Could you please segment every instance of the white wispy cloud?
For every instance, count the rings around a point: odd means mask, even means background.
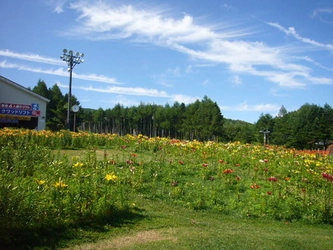
[[[233,84],[237,86],[241,85],[242,83],[242,82],[241,78],[237,75],[233,75],[233,76],[229,78],[229,81]]]
[[[193,97],[181,94],[175,94],[171,96],[170,101],[172,103],[177,102],[187,104],[193,103],[197,100],[198,100],[202,99],[198,97]]]
[[[333,85],[333,78],[321,77],[310,77],[310,79],[314,84],[329,85]]]
[[[209,84],[209,80],[207,79],[201,83],[201,85],[205,86]]]
[[[274,104],[256,104],[252,105],[248,104],[245,100],[245,102],[238,104],[234,106],[220,106],[221,111],[222,110],[235,111],[242,111],[261,112],[274,112],[278,111],[281,107],[281,106]]]
[[[168,94],[168,93],[164,91],[160,91],[156,89],[150,89],[137,87],[108,87],[104,88],[92,86],[92,85],[88,86],[84,86],[80,85],[82,86],[73,86],[74,89],[78,89],[93,92],[113,94],[117,94],[121,96],[144,96],[159,98],[168,98],[168,100],[172,103],[176,102],[187,104],[195,102],[200,97],[193,97],[181,94]],[[68,85],[57,82],[57,85],[62,88],[68,88]],[[123,97],[122,98],[118,99],[117,103],[121,103],[123,104],[125,103],[119,101],[122,100],[125,98]]]
[[[116,95],[115,97],[110,100],[105,101],[101,101],[109,104],[114,105],[120,104],[126,107],[137,106],[141,105],[140,104],[140,101],[135,100],[132,98],[128,98],[128,96],[124,95]]]
[[[293,37],[302,42],[308,44],[325,49],[330,50],[328,51],[333,51],[333,45],[331,44],[324,44],[316,41],[309,38],[303,37],[297,33],[294,27],[290,27],[287,29],[277,23],[268,22],[267,24],[268,24],[273,27],[275,27],[281,31],[283,31],[285,34],[293,36]]]
[[[48,69],[46,69],[28,66],[18,64],[10,63],[9,63],[5,60],[1,62],[0,63],[0,67],[3,68],[10,68],[20,70],[27,71],[35,73],[39,73],[53,75],[68,77],[69,75],[68,71],[63,68],[53,69],[54,68]],[[115,78],[111,78],[103,75],[89,74],[77,74],[73,71],[73,78],[89,81],[101,82],[111,84],[121,84]]]
[[[101,1],[88,3],[84,2],[71,3],[71,8],[79,12],[79,16],[78,20],[80,25],[71,30],[76,35],[78,34],[90,36],[93,40],[97,38],[94,34],[99,33],[101,38],[105,37],[124,38],[138,35],[146,39],[152,39],[167,40],[175,42],[195,42],[206,41],[220,36],[208,27],[197,25],[193,22],[193,17],[189,15],[184,15],[183,19],[176,19],[167,17],[163,17],[161,10],[146,10],[138,9],[131,5],[125,5],[117,6],[109,5]],[[229,33],[225,33],[224,36],[233,37],[238,36],[237,32],[230,31]]]
[[[19,53],[8,50],[0,50],[0,56],[8,57],[22,60],[40,63],[48,64],[53,65],[57,65],[61,66],[65,63],[58,59],[48,57],[44,57],[37,54],[31,54],[23,53]]]
[[[326,24],[333,25],[333,21],[332,16],[333,12],[333,8],[317,8],[319,9],[315,9],[312,14],[312,18],[319,18],[322,22]]]
[[[74,86],[73,88],[89,91],[104,93],[109,93],[125,95],[145,96],[154,97],[160,97],[169,98],[172,97],[165,92],[154,89],[139,88],[141,87],[135,88],[137,87],[121,87],[111,86],[103,88],[96,87],[91,85],[89,86],[84,86],[80,85],[82,86]],[[59,83],[57,83],[57,86],[65,88],[69,86]]]
[[[296,57],[298,58],[314,64],[315,65],[321,68],[329,71],[333,71],[333,68],[330,68],[325,66],[318,62],[307,56],[302,56],[304,57]]]
[[[192,73],[192,65],[189,65],[186,69],[186,71],[184,72],[188,73]]]
[[[227,24],[214,25],[197,23],[194,17],[187,14],[177,19],[166,15],[163,10],[143,9],[137,8],[133,5],[113,5],[101,1],[97,2],[76,2],[71,4],[71,8],[79,13],[78,24],[63,35],[72,35],[90,39],[130,39],[137,42],[148,42],[159,46],[163,46],[187,55],[200,61],[216,64],[226,64],[231,73],[242,74],[249,74],[257,76],[263,76],[266,80],[277,84],[281,87],[299,88],[310,83],[316,83],[317,79],[311,77],[310,69],[299,64],[289,62],[295,59],[289,56],[290,49],[269,46],[260,41],[256,42],[241,40],[252,32],[238,29]],[[331,44],[323,44],[311,39],[300,36],[294,28],[287,29],[276,23],[267,23],[305,43],[332,51],[333,47]]]
[[[227,23],[212,24],[198,23],[193,16],[185,14],[180,18],[169,17],[164,10],[148,8],[137,8],[133,5],[115,5],[100,1],[76,1],[69,3],[71,8],[78,13],[77,23],[62,35],[72,36],[95,40],[100,39],[130,39],[136,42],[147,42],[174,50],[196,59],[197,67],[201,65],[212,66],[223,63],[234,77],[234,82],[239,85],[241,75],[246,74],[260,77],[281,87],[296,88],[303,88],[308,84],[332,84],[332,78],[311,76],[311,68],[290,62],[296,59],[288,55],[290,51],[283,47],[272,47],[260,41],[245,41],[246,36],[252,33],[247,30],[238,29]],[[63,66],[63,62],[58,59],[45,57],[34,54],[18,53],[7,50],[0,50],[0,56],[47,64]],[[298,40],[322,49],[333,51],[333,46],[329,44],[324,44],[309,38],[303,37],[296,32],[295,28],[291,27],[287,29],[277,23],[266,23],[280,30],[286,34],[294,37]],[[0,67],[10,67],[40,73],[67,76],[67,72],[62,69],[44,69],[12,64],[2,61]],[[115,84],[119,84],[116,79],[98,75],[80,75],[74,74],[73,76],[80,79]],[[51,1],[56,6],[55,11],[61,13],[67,1],[63,0]],[[177,66],[172,72],[175,76],[180,75],[180,70]],[[318,9],[313,15],[329,12],[328,10]],[[172,85],[163,78],[160,83],[170,86]],[[192,65],[186,69],[186,74],[192,71]],[[193,98],[179,96],[180,99]],[[114,89],[112,91],[123,91]],[[226,5],[223,7],[231,7]]]
[[[44,0],[44,3],[51,7],[53,11],[57,13],[61,13],[64,12],[65,4],[69,1],[67,0]]]
[[[312,17],[314,17],[318,16],[322,14],[333,14],[333,8],[317,8],[319,9],[315,9],[312,14]]]

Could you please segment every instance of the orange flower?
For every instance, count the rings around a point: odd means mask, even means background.
[[[225,174],[230,174],[234,172],[232,169],[226,169],[222,172]]]
[[[259,185],[255,184],[254,184],[250,187],[253,189],[259,189],[261,187]]]

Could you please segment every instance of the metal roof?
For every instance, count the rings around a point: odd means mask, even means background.
[[[50,100],[30,90],[21,85],[10,80],[0,75],[0,81],[3,82],[4,82],[17,88],[25,92],[30,95],[34,96],[48,103],[49,101],[50,103]]]

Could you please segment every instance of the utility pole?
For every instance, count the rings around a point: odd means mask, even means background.
[[[77,63],[78,64],[83,63],[84,59],[80,59],[84,57],[84,54],[82,53],[76,52],[74,56],[74,54],[72,50],[67,51],[67,49],[64,49],[63,51],[63,55],[59,57],[64,61],[67,62],[68,68],[69,73],[70,71],[69,89],[68,100],[67,119],[67,126],[68,130],[71,130],[70,121],[71,100],[72,93],[71,95],[72,89],[72,73],[73,69]]]

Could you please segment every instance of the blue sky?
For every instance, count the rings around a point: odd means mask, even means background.
[[[244,120],[252,123],[257,121],[261,113],[276,115],[282,105],[289,111],[296,110],[306,103],[315,104],[322,106],[326,103],[333,107],[333,0],[238,0],[174,1],[148,0],[144,1],[110,0],[91,1],[63,0],[2,0],[0,6],[0,75],[27,87],[34,87],[40,79],[45,81],[48,87],[58,84],[63,94],[68,93],[69,75],[66,63],[60,59],[64,48],[85,54],[83,63],[74,67],[72,93],[76,96],[84,108],[111,108],[118,103],[127,106],[137,106],[142,102],[146,104],[171,105],[176,101],[187,104],[207,96],[218,104],[225,118]]]

